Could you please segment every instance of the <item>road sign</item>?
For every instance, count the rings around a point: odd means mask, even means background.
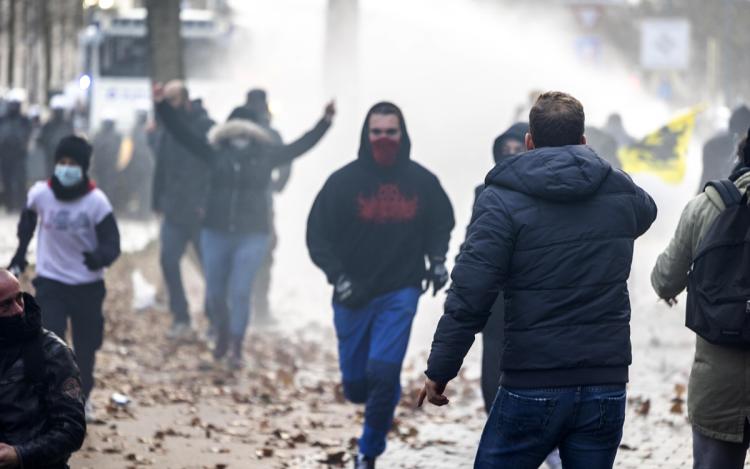
[[[687,18],[649,18],[641,21],[641,48],[640,59],[642,67],[649,70],[683,70],[688,68],[690,63],[691,41],[691,24]]]
[[[591,5],[586,6],[582,5],[575,6],[571,6],[577,19],[582,26],[587,29],[592,29],[596,26],[603,14],[603,6]]]

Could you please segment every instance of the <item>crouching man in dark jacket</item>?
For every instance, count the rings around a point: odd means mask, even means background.
[[[47,469],[68,469],[67,461],[71,453],[79,449],[83,442],[86,430],[84,411],[84,400],[77,366],[71,350],[54,334],[42,328],[40,310],[32,296],[21,291],[18,280],[6,270],[0,270],[0,468]]]
[[[648,229],[656,217],[656,206],[648,194],[585,145],[583,107],[574,97],[553,91],[540,96],[530,113],[530,129],[525,142],[530,151],[502,160],[486,177],[487,186],[477,200],[468,233],[451,276],[453,281],[434,339],[420,401],[427,397],[435,406],[449,403],[443,393],[448,382],[456,376],[476,334],[484,328],[499,290],[505,291],[504,345],[499,389],[479,445],[474,468],[496,468],[537,469],[553,448],[559,447],[563,468],[611,469],[621,439],[626,405],[625,389],[631,357],[630,336],[630,308],[627,281],[631,267],[634,240]]]

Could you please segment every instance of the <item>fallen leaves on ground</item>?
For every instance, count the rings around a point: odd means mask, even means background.
[[[254,458],[257,465],[269,460],[269,467],[297,467],[300,461],[306,461],[304,467],[339,467],[350,462],[363,421],[362,407],[347,403],[341,387],[335,336],[330,327],[312,325],[290,332],[250,330],[245,343],[246,368],[235,372],[213,360],[209,344],[197,338],[176,342],[164,337],[171,321],[168,312],[155,307],[137,313],[131,309],[131,283],[118,280],[131,278],[127,271],[136,267],[155,283],[159,274],[155,256],[141,253],[127,256],[108,272],[108,295],[105,308],[107,316],[105,342],[97,357],[95,402],[97,421],[91,428],[85,449],[86,459],[96,461],[97,453],[112,467],[132,467],[157,466],[210,468],[247,467],[246,462]],[[424,364],[410,363],[405,368],[412,370],[411,377],[404,380],[405,391],[390,438],[396,438],[415,449],[435,445],[451,445],[444,438],[421,438],[419,426],[428,416],[416,409],[415,394],[423,379],[418,371]],[[461,378],[452,388],[456,401],[477,399],[477,382]],[[119,454],[123,465],[119,466],[110,458]],[[206,320],[198,317],[199,330]]]

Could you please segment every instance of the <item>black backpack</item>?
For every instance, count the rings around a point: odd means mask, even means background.
[[[712,186],[717,190],[726,206],[708,230],[699,245],[688,278],[688,290],[686,312],[686,326],[712,344],[750,349],[750,208],[747,204],[748,198],[747,192],[743,195],[731,181],[710,181],[705,187]]]

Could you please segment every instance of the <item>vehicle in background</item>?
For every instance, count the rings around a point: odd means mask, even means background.
[[[118,128],[126,129],[132,126],[137,111],[151,108],[150,62],[145,9],[132,9],[124,12],[102,15],[81,33],[82,73],[78,81],[83,105],[87,108],[88,121],[85,126],[91,133],[99,128],[104,117],[115,118]],[[183,40],[183,54],[186,79],[192,96],[201,96],[221,87],[221,66],[233,32],[229,22],[210,10],[196,10],[186,9],[181,11],[181,32]]]

